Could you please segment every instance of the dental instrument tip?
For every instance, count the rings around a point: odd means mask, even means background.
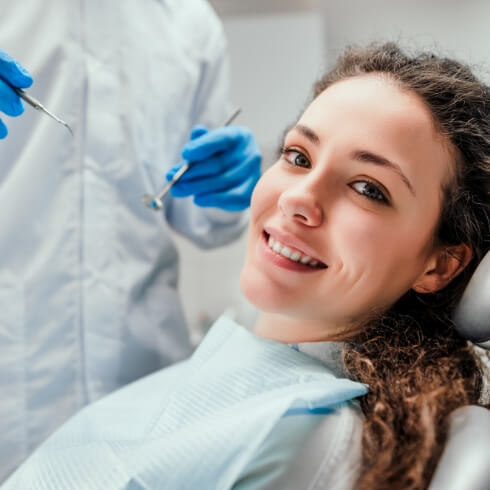
[[[55,115],[48,110],[36,99],[21,89],[16,87],[12,87],[15,92],[19,95],[19,97],[32,107],[35,109],[44,113],[53,119],[67,128],[72,136],[73,138],[74,134],[72,128],[66,122]]]
[[[70,133],[73,138],[74,136],[74,134],[72,128],[65,122],[61,123],[67,128]]]
[[[152,200],[150,204],[151,208],[155,210],[161,210],[163,207],[163,202],[159,199],[156,198]]]
[[[39,105],[38,110],[40,110],[49,116],[57,122],[62,125],[66,127],[70,133],[73,138],[74,134],[71,127],[68,124],[68,123],[56,116],[45,108],[45,107],[40,104]]]
[[[150,209],[156,210],[161,210],[163,207],[163,202],[157,197],[148,194],[144,194],[146,195],[142,196],[141,201],[147,207]]]

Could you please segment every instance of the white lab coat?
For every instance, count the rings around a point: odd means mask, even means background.
[[[164,213],[151,212],[140,203],[141,194],[158,191],[165,182],[165,170],[179,160],[180,149],[195,122],[216,126],[229,114],[226,50],[222,27],[210,7],[203,0],[0,0],[0,47],[20,61],[34,75],[35,82],[29,92],[71,125],[75,134],[73,139],[64,127],[29,107],[21,118],[6,119],[10,134],[0,145],[0,482],[52,431],[82,406],[133,380],[190,354],[191,348],[177,291],[177,252],[169,232],[169,225],[205,248],[227,243],[239,235],[245,224],[244,214],[197,208],[190,199],[167,199]]]

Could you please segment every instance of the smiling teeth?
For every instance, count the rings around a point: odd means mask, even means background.
[[[285,246],[278,241],[274,240],[270,235],[268,241],[268,246],[274,251],[279,254],[295,262],[299,262],[305,265],[308,265],[314,267],[318,266],[319,262],[306,255],[304,255],[297,251],[292,251],[289,247]]]

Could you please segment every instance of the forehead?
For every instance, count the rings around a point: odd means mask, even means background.
[[[396,82],[386,76],[375,74],[350,78],[335,83],[322,92],[308,107],[298,122],[310,128],[319,136],[320,141],[328,142],[338,140],[340,144],[356,145],[381,152],[385,156],[408,164],[429,176],[437,177],[439,182],[444,183],[451,179],[454,158],[449,140],[437,130],[432,115],[421,98],[416,94],[399,86]]]
[[[435,138],[439,137],[430,112],[421,99],[414,93],[402,88],[394,81],[380,74],[375,74],[350,78],[335,83],[322,92],[309,106],[302,117],[325,122],[334,118],[339,122],[338,116],[343,116],[342,119],[347,119],[351,116],[357,119],[359,123],[366,122],[370,128],[375,128],[376,123],[386,130],[385,125],[391,126],[396,125],[398,131],[402,130],[406,133],[415,133],[426,132],[428,136]]]

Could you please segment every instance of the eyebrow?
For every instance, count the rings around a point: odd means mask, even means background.
[[[356,151],[354,157],[358,160],[362,162],[367,162],[382,166],[388,167],[397,173],[405,184],[411,193],[415,196],[415,192],[413,187],[408,179],[402,171],[399,165],[379,155],[373,153],[369,151]]]
[[[357,161],[372,163],[374,164],[387,167],[391,169],[397,173],[405,184],[411,193],[415,196],[415,192],[413,187],[408,179],[402,171],[399,165],[391,161],[386,158],[368,151],[360,151],[355,152],[354,156]],[[320,137],[310,128],[301,124],[297,124],[291,129],[300,133],[312,143],[317,146],[320,144]]]
[[[316,145],[320,145],[320,139],[316,133],[311,129],[308,127],[301,124],[297,124],[291,129],[297,131],[303,135],[305,137],[311,142]]]

